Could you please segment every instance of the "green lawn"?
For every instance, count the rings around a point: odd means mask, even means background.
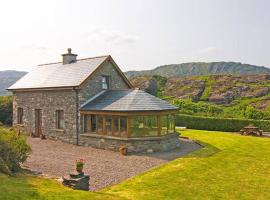
[[[83,191],[76,191],[63,186],[55,181],[21,174],[11,178],[5,175],[0,174],[0,199],[3,200],[44,200],[42,199],[61,200],[82,199],[89,200],[95,199],[106,200],[123,199],[125,198],[116,197],[110,194],[98,193]]]
[[[157,169],[152,170],[120,184],[104,190],[107,193],[114,194],[131,199],[204,199],[226,199],[230,200],[235,199],[239,200],[244,199],[256,200],[263,199],[270,199],[270,138],[259,138],[242,136],[228,133],[192,130],[182,132],[182,136],[187,136],[199,141],[205,145],[205,148],[192,153],[185,157],[173,161]]]
[[[18,177],[10,178],[0,174],[0,199],[31,199],[131,199],[208,199],[226,199],[230,200],[235,199],[239,200],[244,199],[270,199],[270,138],[264,138],[248,137],[227,133],[193,130],[181,131],[183,136],[187,136],[199,141],[206,146],[202,149],[157,168],[125,181],[122,183],[103,190],[99,193],[73,191],[53,181],[22,175]]]

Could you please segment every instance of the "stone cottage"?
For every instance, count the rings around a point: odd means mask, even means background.
[[[114,61],[111,55],[80,59],[68,49],[68,53],[62,54],[63,60],[59,62],[39,65],[32,71],[27,74],[7,89],[13,92],[13,125],[22,127],[32,136],[56,139],[73,144],[91,146],[99,148],[114,150],[118,150],[120,146],[126,146],[130,152],[150,151],[164,151],[172,149],[179,145],[178,136],[175,132],[174,114],[177,112],[177,108],[164,101],[138,89],[133,89],[129,81]]]

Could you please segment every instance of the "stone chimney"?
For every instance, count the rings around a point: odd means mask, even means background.
[[[77,55],[70,52],[73,50],[70,48],[68,48],[68,53],[64,54],[62,54],[63,60],[63,64],[68,64],[73,63],[77,61]]]

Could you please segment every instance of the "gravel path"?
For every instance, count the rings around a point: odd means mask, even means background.
[[[115,152],[87,147],[78,146],[57,141],[48,140],[42,140],[38,138],[33,138],[29,137],[28,142],[32,148],[32,152],[24,165],[31,170],[41,172],[52,177],[60,177],[68,174],[74,170],[75,160],[79,158],[84,158],[86,162],[84,168],[84,172],[90,175],[90,190],[96,191],[105,187],[116,184],[124,180],[157,166],[184,155],[201,147],[201,146],[189,140],[181,139],[181,148],[175,150],[170,152],[146,154],[142,154],[123,156],[116,152]]]

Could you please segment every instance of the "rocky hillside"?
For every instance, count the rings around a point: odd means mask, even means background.
[[[131,79],[132,84],[136,87],[138,87],[152,94],[165,98],[190,99],[196,102],[201,101],[221,105],[232,105],[237,104],[239,100],[257,99],[256,103],[252,103],[255,108],[264,110],[270,108],[270,75],[266,74],[254,74],[252,75],[217,75],[203,76],[181,77],[169,77],[169,78],[158,76],[142,76]]]
[[[143,76],[145,75],[150,76],[157,75],[167,77],[178,76],[176,77],[193,76],[203,75],[222,74],[260,74],[258,73],[270,74],[270,69],[265,67],[246,64],[239,63],[235,62],[212,62],[208,63],[200,62],[193,62],[191,63],[175,64],[160,66],[152,70],[134,71],[130,71],[126,72],[126,74],[129,78],[133,78],[139,76]]]
[[[7,88],[17,81],[19,79],[26,74],[26,72],[18,71],[9,70],[7,71],[0,71],[0,96],[2,95],[6,95],[9,93],[6,91],[6,87]]]

